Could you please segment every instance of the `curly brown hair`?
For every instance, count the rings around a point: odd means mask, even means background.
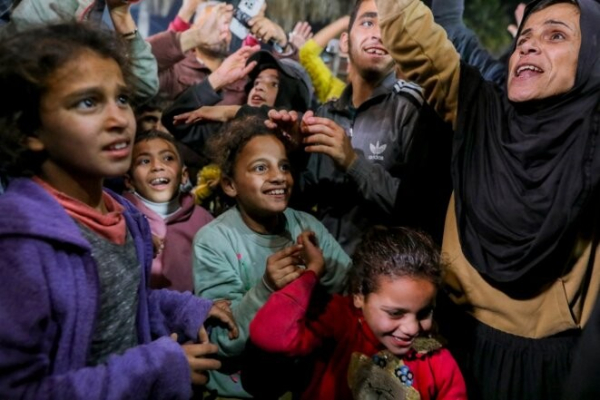
[[[257,136],[272,135],[281,141],[288,152],[290,148],[290,142],[279,128],[273,129],[269,128],[265,125],[263,117],[251,115],[233,119],[222,128],[220,132],[208,142],[208,154],[210,154],[213,162],[219,166],[223,176],[232,178],[236,161],[239,154],[250,140]]]
[[[131,86],[134,80],[124,41],[113,32],[82,23],[71,22],[40,27],[21,32],[4,39],[0,44],[0,85],[3,94],[0,98],[0,166],[15,176],[31,175],[36,173],[45,156],[41,154],[35,154],[28,150],[26,143],[26,137],[36,136],[36,132],[40,127],[40,102],[48,87],[51,77],[59,68],[87,51],[91,51],[103,57],[113,59],[119,66],[127,83]]]
[[[375,226],[366,233],[361,242],[357,247],[353,256],[353,265],[349,273],[348,282],[350,294],[360,294],[365,295],[377,291],[380,277],[396,278],[401,277],[415,277],[425,279],[431,282],[439,288],[442,278],[443,261],[439,250],[433,241],[427,234],[403,227],[391,227]]]

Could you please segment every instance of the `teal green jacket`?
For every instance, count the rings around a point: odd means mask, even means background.
[[[274,253],[293,244],[300,233],[306,230],[314,231],[325,260],[326,272],[319,282],[332,293],[340,292],[344,286],[346,274],[351,264],[350,258],[321,223],[309,214],[288,208],[284,213],[286,220],[286,229],[282,235],[260,235],[251,230],[245,225],[237,208],[232,208],[202,228],[195,237],[193,247],[194,287],[198,296],[209,299],[229,299],[234,317],[238,325],[240,334],[236,340],[230,340],[226,328],[213,328],[210,337],[212,342],[219,346],[219,354],[227,373],[211,371],[208,389],[217,390],[221,397],[251,398],[242,388],[239,376],[239,357],[244,349],[249,335],[249,325],[258,310],[267,300],[272,293],[262,280],[265,271],[267,258]]]

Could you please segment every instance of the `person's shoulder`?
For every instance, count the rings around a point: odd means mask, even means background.
[[[408,81],[401,79],[397,79],[392,85],[390,90],[393,95],[406,99],[410,101],[416,105],[414,106],[420,107],[426,103],[423,88],[413,82]]]
[[[284,212],[284,214],[289,223],[292,222],[303,227],[304,229],[309,228],[313,229],[317,228],[322,229],[323,225],[317,218],[310,214],[306,212],[298,210],[288,207]]]
[[[68,215],[64,209],[46,190],[29,178],[19,178],[11,181],[6,192],[0,196],[0,236],[8,237],[17,235],[22,237],[35,238],[45,241],[52,241],[66,243],[85,249],[89,248],[88,242],[83,238],[73,220]]]
[[[234,208],[231,208],[209,222],[200,229],[195,236],[194,242],[198,242],[209,241],[214,243],[215,237],[224,236],[229,236],[238,224],[242,221],[238,211]]]

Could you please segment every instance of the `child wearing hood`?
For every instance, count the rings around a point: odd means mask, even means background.
[[[309,107],[312,96],[312,91],[309,77],[298,62],[288,59],[278,59],[269,52],[261,50],[253,54],[247,61],[246,65],[256,64],[249,74],[249,80],[246,86],[247,100],[246,105],[224,105],[212,106],[221,99],[210,95],[203,84],[194,85],[180,95],[173,105],[164,112],[162,120],[164,126],[180,141],[196,151],[201,156],[205,155],[205,146],[210,137],[215,135],[220,129],[223,123],[238,117],[249,115],[261,115],[267,118],[267,112],[272,108],[291,110],[302,112],[306,111]]]

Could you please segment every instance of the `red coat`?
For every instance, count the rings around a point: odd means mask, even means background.
[[[311,294],[318,280],[313,272],[309,271],[287,286],[271,295],[268,301],[259,311],[250,325],[250,338],[259,347],[266,351],[293,356],[307,355],[318,349],[324,342],[335,343],[335,348],[328,353],[332,355],[328,359],[318,358],[310,384],[303,394],[302,399],[336,399],[345,400],[353,398],[347,380],[349,363],[353,352],[360,352],[370,357],[384,348],[364,320],[361,310],[354,307],[351,298],[346,296],[334,295],[317,316],[309,320],[306,311],[310,301]],[[414,375],[413,387],[419,392],[423,400],[436,399],[466,399],[466,387],[461,373],[454,359],[445,348],[425,354],[419,354],[412,352],[403,358],[404,364],[408,366]]]

